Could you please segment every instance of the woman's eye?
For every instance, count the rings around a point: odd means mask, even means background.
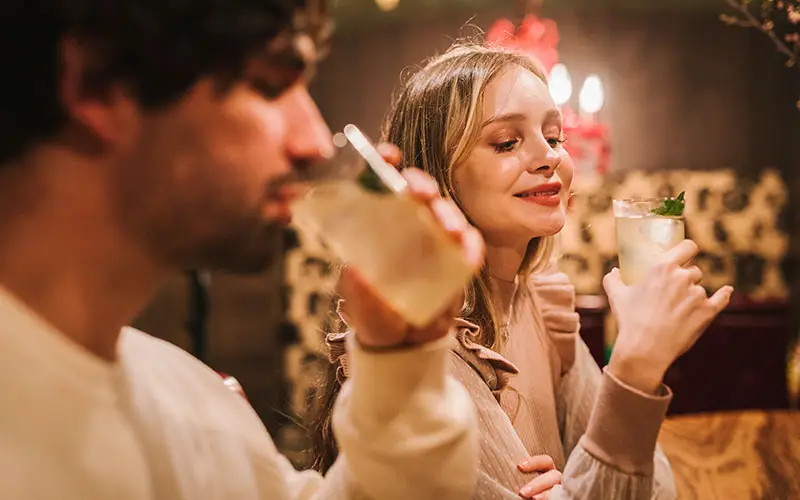
[[[519,143],[519,139],[511,139],[513,140],[504,141],[493,145],[497,153],[504,153],[512,151],[514,147]]]
[[[548,143],[551,147],[552,148],[556,148],[565,143],[567,138],[563,137],[559,137],[557,138],[553,138],[547,139]]]

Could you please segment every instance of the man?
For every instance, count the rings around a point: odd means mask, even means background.
[[[244,400],[226,388],[214,372],[173,346],[125,326],[154,294],[162,278],[176,270],[199,268],[244,272],[259,270],[276,256],[279,228],[288,221],[292,174],[331,154],[331,137],[305,87],[315,48],[311,38],[292,26],[294,5],[274,0],[5,0],[0,50],[6,68],[0,106],[0,483],[0,498],[17,500],[170,499],[189,500],[323,498],[440,499],[469,497],[475,478],[477,447],[473,410],[464,391],[445,375],[450,310],[426,329],[410,329],[350,270],[344,273],[341,290],[357,337],[351,346],[353,378],[342,395],[334,419],[344,456],[325,479],[310,472],[297,473],[277,451],[259,420]],[[428,204],[477,267],[483,254],[480,238],[451,205],[438,198],[432,181],[418,172],[408,174],[411,194]]]

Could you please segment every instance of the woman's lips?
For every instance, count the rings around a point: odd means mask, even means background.
[[[524,202],[537,204],[545,206],[558,206],[562,202],[560,195],[562,185],[559,183],[551,183],[547,184],[541,185],[514,195],[517,198]]]

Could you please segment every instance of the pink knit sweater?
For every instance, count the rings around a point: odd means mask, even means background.
[[[498,353],[475,343],[478,326],[459,319],[456,337],[459,342],[452,356],[451,373],[466,387],[478,409],[481,436],[481,477],[474,499],[518,499],[518,490],[534,476],[518,472],[516,464],[528,455],[549,454],[563,473],[562,487],[550,494],[550,499],[672,499],[676,497],[674,481],[668,461],[657,446],[656,440],[671,397],[669,389],[662,385],[657,395],[647,395],[627,386],[599,368],[579,335],[579,317],[575,311],[574,290],[566,275],[553,270],[532,277],[519,292],[510,326],[508,341]]]

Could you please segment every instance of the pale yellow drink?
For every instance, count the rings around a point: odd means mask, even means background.
[[[649,199],[647,200],[614,200],[619,260],[619,266],[623,281],[630,286],[642,280],[651,267],[658,262],[662,254],[685,239],[685,226],[683,217],[655,215],[652,211],[663,204],[663,199]]]
[[[407,321],[414,326],[424,326],[446,309],[453,299],[470,279],[474,271],[464,257],[461,247],[449,237],[436,221],[426,206],[407,198],[390,193],[377,193],[365,190],[358,183],[341,181],[318,185],[304,198],[293,205],[293,222],[299,229],[319,238],[344,262],[355,267],[383,299]]]
[[[367,162],[367,167],[341,160],[337,168],[325,170],[326,175],[310,175],[312,189],[292,206],[293,222],[298,229],[326,244],[341,261],[356,268],[378,295],[411,325],[420,327],[428,324],[444,311],[472,277],[475,268],[466,261],[462,247],[450,237],[435,219],[429,208],[405,196],[407,182],[394,167],[385,162],[364,134],[355,125],[347,125],[333,142],[341,148],[350,143],[354,149],[341,149],[338,155],[355,152]]]

